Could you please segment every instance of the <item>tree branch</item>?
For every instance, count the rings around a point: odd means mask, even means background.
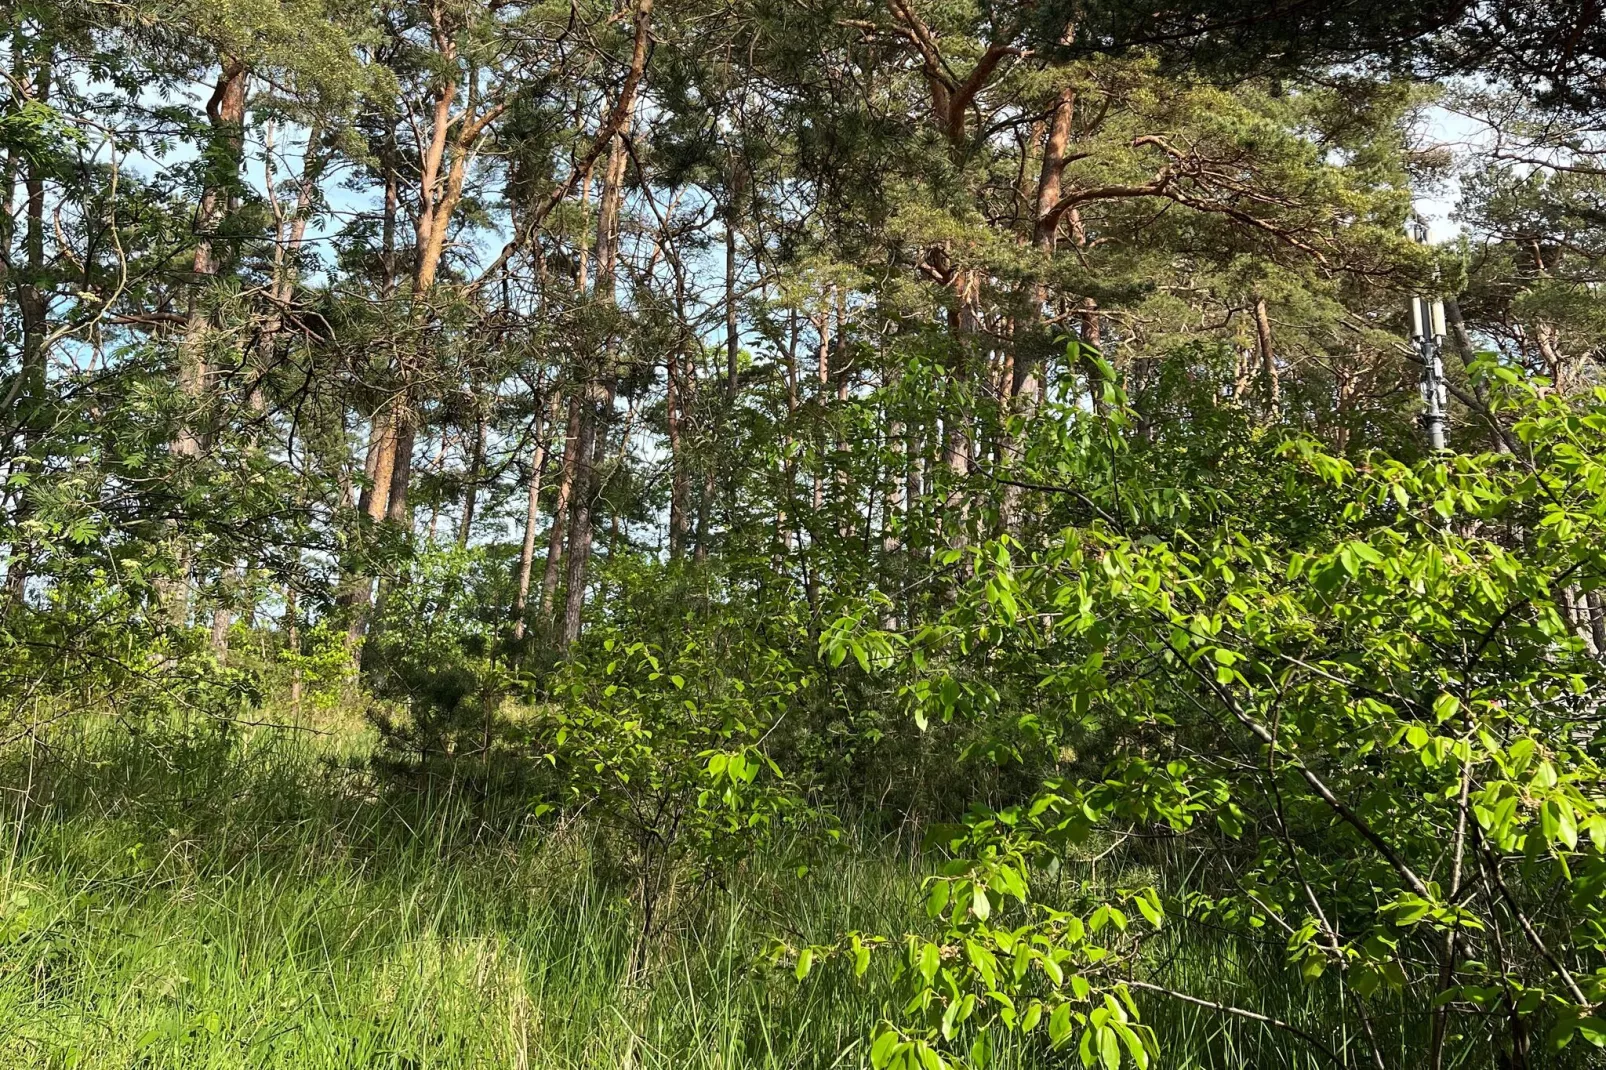
[[[634,22],[634,39],[629,67],[618,98],[586,151],[575,163],[564,180],[557,184],[530,215],[517,235],[506,244],[495,260],[468,288],[470,293],[477,292],[519,249],[532,240],[548,215],[569,195],[582,174],[587,172],[623,127],[632,110],[651,50],[650,29],[654,0],[637,0]]]
[[[1309,1033],[1292,1024],[1255,1011],[1207,1000],[1143,981],[1129,980],[1122,983],[1127,986],[1157,993],[1185,1003],[1255,1021],[1287,1031],[1300,1038],[1313,1047],[1334,1065],[1344,1065],[1335,1053],[1324,1043]]]

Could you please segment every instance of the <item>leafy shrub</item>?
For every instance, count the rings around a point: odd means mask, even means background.
[[[1023,559],[1007,534],[969,552],[975,578],[944,618],[908,636],[865,627],[866,614],[846,619],[825,637],[826,655],[898,678],[918,718],[935,722],[972,712],[954,678],[982,665],[1001,694],[1036,695],[1033,702],[985,714],[1019,726],[1020,749],[1050,751],[1079,730],[1103,729],[1109,755],[1097,776],[1046,778],[1030,804],[985,810],[937,839],[949,857],[932,883],[927,911],[943,925],[939,938],[908,937],[902,973],[913,992],[872,1046],[875,1067],[935,1067],[963,1057],[985,1064],[991,1030],[1045,1035],[1048,1047],[1077,1049],[1085,1066],[1149,1065],[1155,1046],[1139,1025],[1133,989],[1169,993],[1163,968],[1131,933],[1128,910],[1156,930],[1168,914],[1242,934],[1279,933],[1290,968],[1311,985],[1340,976],[1375,1048],[1379,1002],[1410,991],[1432,993],[1430,1048],[1469,1031],[1521,1063],[1537,1036],[1553,1051],[1577,1041],[1606,1047],[1606,902],[1606,817],[1599,710],[1606,672],[1572,603],[1606,582],[1606,391],[1572,401],[1543,393],[1487,365],[1497,411],[1512,419],[1519,451],[1433,459],[1411,466],[1380,457],[1359,468],[1296,438],[1273,461],[1290,497],[1329,495],[1344,519],[1332,528],[1258,529],[1233,517],[1163,539],[1108,515],[1070,528]],[[1059,872],[1103,837],[1170,842],[1210,892],[1083,884],[1067,898]],[[800,975],[819,954],[849,955],[888,941],[855,933],[836,947],[797,950]]]
[[[554,770],[554,796],[539,808],[597,821],[615,833],[641,914],[641,933],[631,970],[641,969],[655,939],[665,930],[677,897],[723,881],[731,869],[814,816],[767,747],[812,673],[740,629],[714,624],[689,634],[676,649],[665,650],[615,634],[595,637],[590,656],[573,658],[557,675],[546,701],[538,704],[527,727],[532,745]]]

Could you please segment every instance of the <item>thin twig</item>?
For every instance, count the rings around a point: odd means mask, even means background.
[[[1130,980],[1122,983],[1129,987],[1155,992],[1189,1004],[1263,1023],[1289,1032],[1305,1041],[1336,1065],[1344,1065],[1341,1059],[1322,1041],[1295,1025],[1258,1012],[1230,1005],[1207,1000],[1143,981]]]

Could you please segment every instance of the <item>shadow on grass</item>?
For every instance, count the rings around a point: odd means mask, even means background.
[[[0,883],[0,1010],[0,1065],[83,1066],[612,1066],[827,1067],[860,1041],[880,1011],[872,988],[829,981],[804,987],[755,966],[766,937],[783,930],[821,941],[846,928],[900,925],[916,884],[906,864],[863,855],[820,868],[808,883],[759,859],[728,886],[685,898],[644,979],[624,978],[639,929],[627,879],[605,834],[582,820],[539,824],[529,817],[536,788],[512,764],[460,777],[377,778],[363,754],[305,734],[261,731],[242,737],[207,729],[135,733],[104,723],[0,754],[0,783],[9,789],[9,861]]]

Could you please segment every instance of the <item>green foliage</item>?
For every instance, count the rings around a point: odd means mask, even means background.
[[[451,776],[462,758],[475,758],[487,768],[495,757],[517,757],[498,746],[506,734],[497,714],[514,680],[513,669],[499,649],[506,624],[487,608],[500,603],[493,591],[506,580],[502,565],[478,550],[434,550],[417,555],[401,574],[381,584],[375,637],[363,650],[362,659],[374,695],[383,701],[372,713],[396,769]]]
[[[0,116],[0,146],[32,165],[51,168],[63,146],[82,146],[86,140],[82,132],[73,128],[68,119],[46,104],[36,100],[28,100],[15,110]]]
[[[1488,364],[1495,407],[1511,415],[1524,452],[1403,464],[1376,457],[1360,469],[1298,438],[1283,445],[1277,471],[1292,495],[1329,494],[1343,519],[1331,527],[1280,529],[1252,511],[1161,537],[1098,518],[1069,529],[1022,561],[1007,536],[973,552],[974,579],[947,615],[909,636],[836,628],[824,643],[833,658],[848,649],[869,669],[902,675],[916,716],[927,722],[971,715],[1014,724],[1019,749],[1047,751],[1094,731],[1106,756],[1095,777],[1046,779],[1029,804],[981,812],[945,845],[954,857],[933,886],[927,910],[947,923],[944,945],[911,941],[906,971],[920,983],[883,1044],[884,1063],[961,1052],[957,1023],[1025,1028],[1027,1008],[1041,1005],[1054,1046],[1077,1043],[1086,1064],[1120,1062],[1104,1031],[1129,1028],[1117,1012],[1123,979],[1146,982],[1161,966],[1122,948],[1131,905],[1153,926],[1169,912],[1244,931],[1282,931],[1290,968],[1312,983],[1332,971],[1365,999],[1384,989],[1436,992],[1434,1005],[1475,1020],[1491,1004],[1532,1019],[1553,1046],[1600,1037],[1591,1011],[1606,998],[1599,882],[1606,877],[1606,807],[1592,707],[1606,680],[1562,600],[1605,585],[1606,392],[1573,399],[1540,393],[1506,368]],[[1058,867],[1095,832],[1168,838],[1220,883],[1167,907],[1149,890],[1079,902],[1059,893]],[[960,701],[954,677],[981,663],[997,692],[1034,695],[1021,705]],[[1126,1044],[1131,1060],[1146,1065],[1145,1043]]]
[[[1598,697],[1606,691],[1606,427],[1600,157],[1588,80],[1597,39],[1574,11],[1476,4],[1510,42],[1497,58],[1464,4],[996,4],[976,0],[337,4],[321,0],[139,0],[131,6],[24,1],[1,15],[0,538],[0,797],[18,801],[0,885],[0,1059],[85,1064],[527,1065],[1018,1066],[1584,1064],[1606,1036],[1606,815]],[[1450,451],[1428,453],[1417,425],[1425,345],[1407,344],[1406,297],[1444,296]],[[1447,98],[1497,131],[1499,160],[1425,144],[1428,110]],[[1465,240],[1429,249],[1406,233],[1422,192],[1459,179]],[[1430,63],[1492,74],[1455,88],[1420,79]],[[280,755],[284,734],[312,730],[329,750]],[[1543,40],[1571,42],[1548,73],[1533,50]],[[30,1010],[50,1025],[5,1048]]]
[[[667,909],[685,887],[693,894],[713,883],[723,883],[746,861],[819,821],[766,748],[809,679],[809,672],[737,628],[705,625],[672,651],[660,651],[617,635],[593,636],[593,658],[573,658],[553,679],[550,691],[520,727],[553,771],[553,796],[535,807],[537,815],[556,809],[565,822],[583,816],[617,832],[642,914],[642,932],[632,969],[644,966],[669,918]]]
[[[200,634],[144,625],[129,606],[127,589],[108,582],[75,589],[58,589],[46,608],[12,607],[0,629],[0,651],[5,667],[0,674],[0,730],[6,738],[26,738],[43,725],[75,716],[86,709],[107,709],[133,726],[174,717],[226,725],[253,714],[263,697],[256,673],[219,666]]]

